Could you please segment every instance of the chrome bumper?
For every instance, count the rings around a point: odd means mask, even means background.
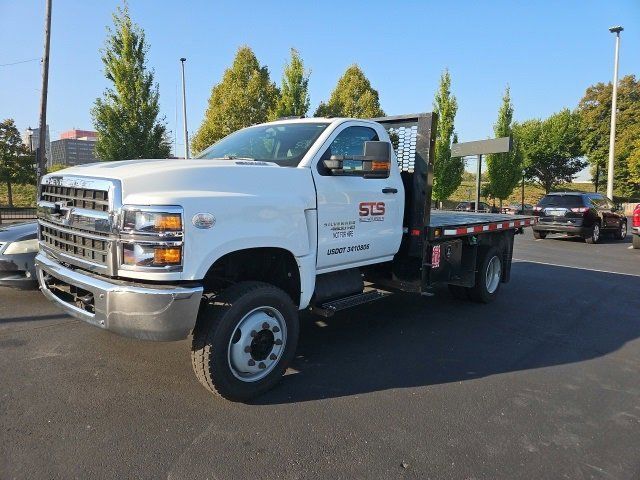
[[[185,339],[194,328],[202,296],[203,290],[202,286],[188,287],[156,285],[150,286],[120,282],[91,275],[67,268],[52,260],[40,251],[36,258],[37,276],[41,291],[48,299],[62,308],[67,314],[104,329],[129,337],[159,341],[167,341]],[[91,293],[93,297],[93,313],[73,303],[66,301],[55,293],[46,282],[49,275],[58,281]]]

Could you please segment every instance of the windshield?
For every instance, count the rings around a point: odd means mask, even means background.
[[[583,200],[582,196],[578,195],[547,195],[540,201],[538,205],[542,207],[558,206],[559,207],[579,207],[583,206]]]
[[[329,124],[325,123],[284,123],[250,127],[235,132],[220,140],[200,154],[197,158],[206,159],[247,159],[252,160],[274,162],[282,166],[297,166],[300,161],[315,141]]]

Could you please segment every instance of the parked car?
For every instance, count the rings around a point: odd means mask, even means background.
[[[0,286],[6,286],[24,289],[37,288],[37,281],[35,270],[35,257],[38,251],[37,229],[38,225],[36,221],[19,223],[0,226]]]
[[[632,223],[633,226],[632,231],[633,234],[632,243],[634,249],[640,249],[640,204],[637,204],[633,212]]]
[[[455,208],[456,212],[457,211],[475,212],[475,201],[466,201],[464,202],[460,202]],[[491,206],[484,202],[480,202],[478,211],[486,213],[490,212],[497,213],[493,211]]]
[[[532,215],[534,207],[532,204],[524,204],[517,203],[519,204],[511,204],[503,208],[503,213],[509,214],[526,215]]]
[[[535,239],[543,239],[550,233],[564,233],[583,237],[587,243],[593,244],[598,243],[604,233],[612,233],[615,239],[622,240],[627,236],[627,220],[622,209],[615,205],[612,200],[599,193],[573,192],[550,193],[542,198],[534,209],[534,215],[539,216],[539,222],[533,227]]]

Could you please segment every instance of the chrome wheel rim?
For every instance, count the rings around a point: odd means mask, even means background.
[[[599,238],[599,227],[596,223],[593,228],[593,232],[592,237],[595,243],[596,242],[597,242]]]
[[[287,335],[286,323],[282,314],[275,308],[268,306],[263,306],[254,309],[245,315],[238,323],[231,337],[228,347],[228,360],[231,371],[236,378],[244,382],[255,382],[267,376],[275,368],[284,352]]]
[[[486,275],[486,282],[485,282],[488,293],[493,294],[497,289],[500,281],[501,273],[501,262],[498,256],[492,257],[487,266]]]
[[[621,226],[620,236],[622,240],[623,239],[626,237],[627,233],[627,226],[626,222],[623,222]]]

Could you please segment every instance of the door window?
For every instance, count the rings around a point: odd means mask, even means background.
[[[364,154],[364,142],[369,141],[378,141],[379,139],[375,130],[371,128],[362,126],[352,126],[345,129],[339,133],[329,146],[322,156],[320,160],[328,160],[333,156],[356,156]],[[330,171],[323,165],[322,161],[318,162],[318,170],[321,175],[330,175]],[[353,162],[353,169],[362,168],[361,162]],[[344,162],[345,169],[349,168],[349,161]]]

